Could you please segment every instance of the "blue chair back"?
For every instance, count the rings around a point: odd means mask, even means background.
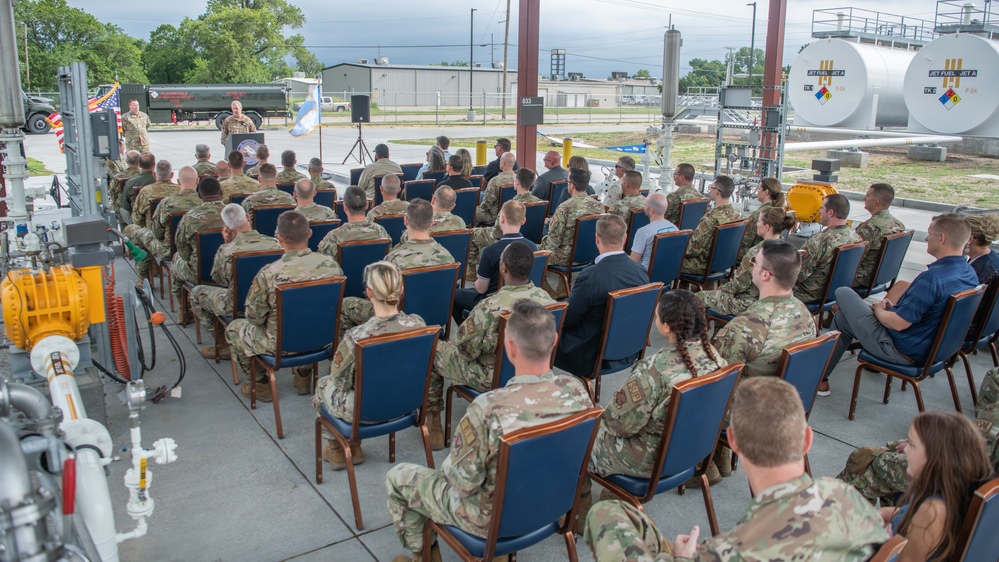
[[[170,213],[169,222],[170,258],[176,253],[176,234],[181,220],[186,213],[186,211],[181,211]]]
[[[504,186],[500,188],[500,208],[502,208],[502,205],[516,196],[516,190],[515,186]]]
[[[335,198],[336,194],[335,190],[327,189],[320,189],[315,191],[314,202],[318,205],[324,206],[331,209],[335,209]]]
[[[221,229],[204,229],[195,232],[195,242],[198,249],[198,255],[197,284],[201,285],[206,284],[212,284],[211,271],[213,267],[215,256],[221,246],[224,242]]]
[[[973,497],[958,540],[959,549],[956,554],[960,557],[954,559],[969,562],[993,559],[999,551],[999,535],[996,531],[999,527],[999,479],[994,479],[979,487]]]
[[[415,180],[417,175],[419,171],[423,165],[422,163],[413,163],[411,164],[401,164],[400,167],[402,170],[402,176],[404,182]]]
[[[352,186],[356,186],[359,184],[359,180],[365,168],[355,168],[350,170],[349,174],[350,180],[350,184],[348,184]]]
[[[972,349],[979,348],[979,342],[984,338],[989,338],[999,330],[999,275],[989,283],[973,322],[974,330],[970,331],[966,339],[968,342],[974,344]]]
[[[377,261],[383,260],[389,251],[391,239],[381,239],[345,242],[338,245],[338,251],[337,260],[340,264],[346,278],[344,296],[365,297],[363,273],[366,266]]]
[[[381,187],[384,175],[380,176],[375,176],[373,182],[374,180],[374,189],[375,193],[374,198],[374,205],[376,206],[381,204],[384,200],[381,191]],[[399,176],[401,181],[401,174],[393,174]]]
[[[648,273],[650,281],[663,283],[667,287],[671,287],[679,277],[682,263],[691,234],[691,230],[683,230],[679,231],[657,234],[654,239]]]
[[[541,287],[547,267],[551,252],[547,250],[542,250],[534,252],[534,261],[530,277],[531,282],[537,287]]]
[[[436,187],[436,181],[432,179],[425,179],[423,180],[413,180],[405,182],[405,200],[411,202],[417,199],[423,199],[430,202]]]
[[[263,267],[280,259],[283,254],[283,250],[263,250],[259,251],[240,252],[233,254],[232,267],[231,287],[235,295],[234,308],[232,312],[232,318],[243,316],[246,298],[253,281],[257,274]]]
[[[522,235],[536,244],[541,242],[544,230],[544,221],[547,215],[547,208],[551,204],[545,201],[525,204],[526,215],[524,224],[521,229]]]
[[[337,341],[338,336],[340,308],[343,296],[345,280],[343,276],[331,278],[297,282],[278,285],[276,292],[278,323],[278,330],[275,357],[279,358],[286,353],[290,354],[312,352],[331,346]]]
[[[340,225],[340,220],[331,220],[310,222],[309,225],[312,233],[309,239],[308,246],[314,252],[318,251],[318,246],[320,242],[329,233]]]
[[[154,198],[150,200],[150,217],[154,216],[158,207],[160,203],[164,198],[163,196],[158,198]]]
[[[474,187],[481,189],[485,187],[484,177],[481,175],[471,175],[467,178],[473,188]]]
[[[656,306],[663,284],[659,283],[651,283],[646,285],[608,292],[606,313],[598,358],[594,366],[594,376],[599,376],[602,361],[627,359],[643,352],[647,345],[648,334],[651,327]]]
[[[778,369],[777,376],[783,379],[795,387],[802,401],[807,418],[814,403],[818,387],[835,346],[839,333],[834,331],[818,337],[788,346],[783,349]]]
[[[877,269],[869,289],[882,285],[886,286],[894,281],[897,277],[914,234],[914,230],[908,230],[886,236],[882,243]]]
[[[278,217],[284,212],[295,209],[295,205],[261,205],[253,208],[252,211],[254,229],[259,233],[266,236],[274,237],[276,232]]]
[[[388,233],[392,241],[393,246],[400,242],[402,234],[406,229],[404,221],[406,214],[391,214],[389,215],[382,215],[374,218],[374,222],[382,226]]]
[[[459,263],[412,268],[402,272],[404,288],[400,309],[409,314],[420,315],[428,326],[437,325],[448,334],[455,291],[458,279]]]
[[[947,305],[942,318],[941,327],[930,354],[931,360],[926,364],[927,368],[936,363],[946,361],[952,357],[961,349],[971,323],[982,299],[984,291],[982,287],[978,287],[960,292],[949,297]]]
[[[230,202],[238,205],[242,205],[243,201],[251,194],[235,194],[230,197]]]
[[[633,209],[630,211],[629,224],[629,233],[624,250],[629,253],[631,252],[636,232],[641,228],[651,223],[648,216],[645,214],[644,209]]]
[[[591,262],[600,254],[595,242],[596,225],[601,215],[586,215],[576,219],[576,227],[572,250],[570,257],[570,264],[578,264]]]
[[[488,168],[487,164],[482,166],[474,166],[472,170],[472,175],[475,176],[483,176]]]
[[[467,266],[472,234],[472,229],[465,229],[463,230],[443,231],[435,233],[431,233],[431,237],[446,249],[460,266],[458,280],[464,279]]]
[[[290,195],[294,196],[295,183],[282,183],[277,185],[278,189]]]
[[[843,245],[835,249],[833,259],[831,272],[827,281],[825,292],[821,302],[823,303],[835,301],[835,291],[841,287],[851,287],[868,242],[861,242]]]
[[[681,203],[680,217],[678,227],[681,230],[695,230],[706,211],[711,199],[705,198],[687,200]]]
[[[497,343],[496,362],[494,366],[493,381],[491,389],[502,388],[515,376],[515,369],[509,359],[503,342],[507,323],[511,314],[510,312],[501,313]],[[564,320],[564,311],[569,306],[567,302],[548,304],[546,308],[553,314],[556,325],[556,333],[561,336]],[[555,350],[553,349],[550,365],[554,365]]]
[[[494,512],[494,533],[490,533],[490,538],[506,538],[522,536],[554,524],[571,510],[578,496],[583,472],[588,461],[602,409],[592,408],[559,420],[515,431],[501,437]]]
[[[474,222],[475,210],[479,203],[480,190],[475,187],[461,189],[455,190],[456,196],[456,203],[455,207],[452,211],[452,213],[462,218],[467,226],[472,227]]]
[[[567,188],[567,180],[551,181],[550,190],[548,216],[551,217],[557,208]]]
[[[746,221],[738,221],[717,226],[715,229],[713,246],[708,273],[711,274],[726,271],[735,265],[737,255],[746,226]]]
[[[722,422],[741,372],[743,363],[735,363],[712,372],[678,383],[673,387],[662,440],[657,460],[661,464],[660,477],[674,475],[689,469],[712,454],[721,431]],[[650,485],[654,487],[654,480]]]
[[[357,342],[355,370],[355,417],[362,422],[377,422],[396,419],[411,414],[422,407],[426,401],[427,384],[432,366],[439,332],[436,326],[417,329],[365,338]],[[406,361],[399,361],[399,357],[405,357]]]
[[[445,169],[438,171],[430,172],[426,172],[422,175],[424,180],[433,180],[437,182],[443,181],[448,175]]]

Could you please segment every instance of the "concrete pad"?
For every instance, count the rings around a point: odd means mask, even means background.
[[[946,161],[947,147],[912,146],[908,150],[908,158],[915,160],[937,162],[942,162]]]
[[[841,167],[848,168],[856,168],[863,169],[867,167],[869,155],[867,152],[847,150],[827,150],[827,157],[839,159]]]
[[[331,560],[347,560],[361,562],[369,562],[377,560],[365,546],[357,539],[351,539],[346,541],[330,545],[326,547],[286,559],[284,560],[299,562],[325,562]]]

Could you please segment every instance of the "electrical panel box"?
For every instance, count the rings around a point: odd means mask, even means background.
[[[107,158],[112,160],[116,160],[120,157],[119,150],[119,139],[117,123],[117,119],[113,111],[104,109],[90,113],[92,135],[93,137],[93,156]]]

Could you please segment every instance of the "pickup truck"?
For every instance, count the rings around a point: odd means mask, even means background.
[[[350,102],[334,102],[332,97],[323,96],[321,99],[321,110],[328,112],[336,111],[337,112],[343,112],[350,111]],[[303,102],[298,102],[294,104],[294,110],[297,111],[301,109]]]

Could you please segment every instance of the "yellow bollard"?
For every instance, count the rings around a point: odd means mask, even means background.
[[[487,141],[483,140],[476,141],[476,151],[475,166],[483,166],[487,164]]]
[[[570,138],[563,138],[563,144],[562,165],[564,168],[568,168],[568,161],[572,158],[573,146],[573,140]]]

